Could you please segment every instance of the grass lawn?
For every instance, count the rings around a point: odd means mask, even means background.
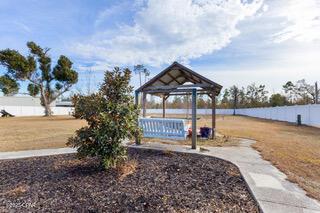
[[[228,136],[248,138],[258,141],[253,147],[260,151],[263,157],[271,162],[286,174],[291,181],[296,182],[307,191],[309,195],[314,197],[320,200],[320,129],[306,126],[298,127],[294,125],[283,122],[278,122],[239,116],[218,116],[217,121],[217,128],[218,132]],[[65,116],[57,116],[52,118],[36,117],[4,118],[0,118],[0,151],[6,151],[32,149],[60,147],[64,147],[68,137],[72,135],[75,130],[85,125],[85,121],[76,120],[71,117]],[[198,126],[211,125],[210,116],[202,116],[198,122]]]
[[[53,148],[64,147],[67,141],[67,138],[71,136],[74,132],[76,130],[80,128],[86,124],[86,121],[77,120],[70,116],[55,116],[50,118],[42,117],[28,117],[0,118],[0,151],[12,151],[25,150],[36,149]]]

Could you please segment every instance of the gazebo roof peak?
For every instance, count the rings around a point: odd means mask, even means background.
[[[221,92],[222,86],[205,77],[190,69],[175,61],[168,67],[154,77],[135,91],[140,92],[148,92],[157,90],[166,90],[167,92],[171,90],[175,90],[179,88],[194,87],[199,87],[203,89],[210,90],[214,90],[217,96]]]

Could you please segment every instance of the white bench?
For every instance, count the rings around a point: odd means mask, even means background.
[[[157,118],[140,118],[139,121],[139,126],[142,128],[143,132],[143,137],[165,138],[172,139],[182,140],[186,139],[186,138],[188,131],[188,126],[186,125],[186,121],[183,119],[179,119]]]

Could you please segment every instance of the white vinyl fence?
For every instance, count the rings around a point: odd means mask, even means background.
[[[166,114],[191,114],[192,110],[193,109],[166,109]],[[233,114],[233,109],[216,109],[216,114],[222,114],[229,115]],[[212,110],[208,108],[209,109],[197,109],[197,114],[202,115],[208,115],[212,113]],[[162,114],[162,109],[147,109],[147,114]]]
[[[16,116],[43,116],[44,114],[44,108],[40,106],[0,106],[0,110],[6,110],[7,112]],[[51,107],[51,109],[53,113],[53,115],[71,115],[73,108],[71,107]]]
[[[238,109],[236,110],[236,114],[240,115],[244,115],[254,117],[274,120],[292,122],[297,122],[297,115],[301,115],[302,124],[313,126],[320,127],[320,104],[314,105],[316,104],[312,105],[300,105],[292,106],[274,107],[258,108]]]
[[[237,115],[243,115],[260,118],[282,121],[293,122],[297,122],[297,115],[300,114],[302,119],[302,124],[313,126],[320,127],[320,104],[315,105],[303,105],[291,106],[275,107],[257,108],[237,109],[236,112]],[[44,115],[44,108],[35,106],[0,106],[0,110],[4,109],[8,112],[16,116],[40,116]],[[71,115],[73,108],[71,107],[52,107],[53,115]],[[191,109],[166,109],[166,114],[191,114]],[[217,109],[216,114],[233,115],[233,109]],[[209,109],[197,109],[197,113],[200,115],[210,115],[212,111],[208,108]],[[152,114],[161,114],[163,109],[147,109],[147,113]]]
[[[268,119],[282,121],[293,122],[297,122],[297,115],[301,114],[302,124],[313,126],[320,127],[320,104],[315,105],[302,105],[290,106],[274,107],[256,108],[252,108],[236,109],[236,115],[243,115],[253,117]],[[191,109],[187,110],[188,109],[166,109],[166,114],[187,114],[187,113],[191,114]],[[233,115],[233,109],[217,109],[215,114]],[[201,115],[207,115],[211,114],[211,109],[197,109],[197,113]],[[147,113],[161,114],[163,109],[147,109]]]

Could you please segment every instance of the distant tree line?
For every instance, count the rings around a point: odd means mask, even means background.
[[[306,82],[306,80],[302,79],[294,83],[290,80],[282,86],[282,93],[274,93],[272,94],[266,90],[265,85],[257,85],[253,83],[245,87],[232,86],[223,90],[217,99],[217,108],[231,109],[238,108],[272,107],[294,105],[300,105],[320,103],[319,96],[320,90],[317,86],[317,84],[310,84]],[[172,98],[167,100],[166,104],[166,108],[191,108],[191,96],[185,95],[187,96],[175,96]],[[211,99],[204,95],[199,95],[197,101],[197,108],[211,108]],[[147,108],[161,108],[163,103],[156,101],[154,97],[151,97],[147,104]]]

